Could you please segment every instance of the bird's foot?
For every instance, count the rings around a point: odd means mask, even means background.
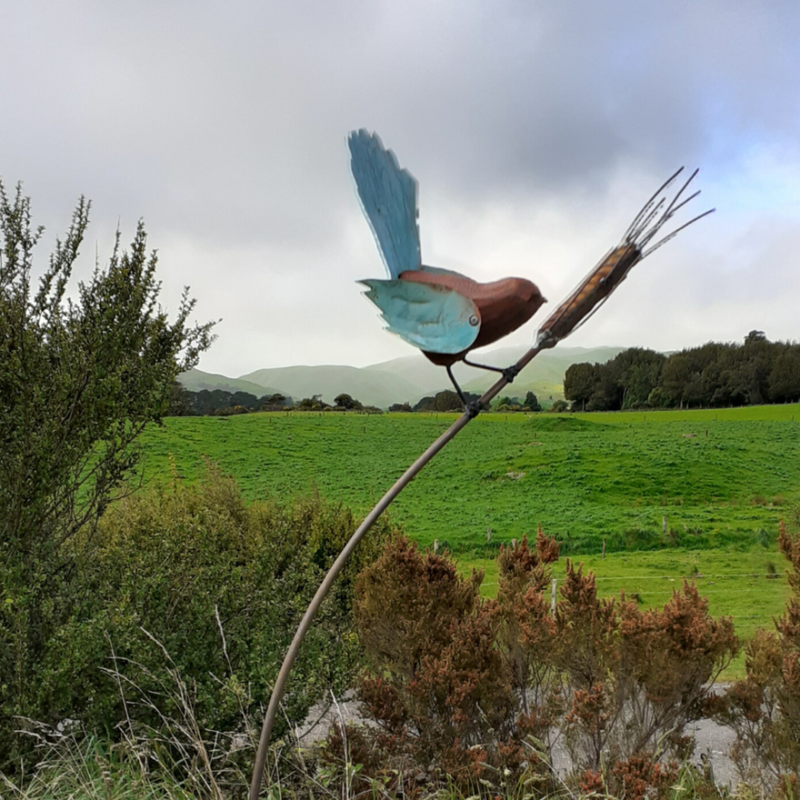
[[[470,361],[464,358],[462,362],[469,366],[486,370],[498,373],[500,373],[507,382],[510,383],[514,380],[521,371],[520,367],[516,364],[506,368],[503,368],[487,365],[478,364]]]
[[[481,408],[478,400],[468,400],[461,388],[455,379],[450,365],[446,365],[446,370],[459,397],[464,406],[464,409],[470,420],[475,418],[480,412]]]

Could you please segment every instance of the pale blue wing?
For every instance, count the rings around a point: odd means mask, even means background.
[[[462,352],[471,346],[477,338],[480,327],[480,315],[473,301],[458,292],[428,284],[399,280],[362,280],[369,290],[365,294],[380,310],[389,330],[420,349],[436,353],[453,354]]]
[[[400,168],[395,153],[385,149],[378,135],[362,129],[350,133],[348,140],[351,157],[351,168],[363,210],[369,222],[390,277],[396,280],[404,270],[419,270],[421,262],[419,234],[417,224],[417,182],[407,170]]]

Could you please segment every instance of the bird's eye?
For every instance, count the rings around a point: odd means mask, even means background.
[[[478,325],[479,323],[479,319],[477,315],[471,315],[469,319],[469,324],[474,327]]]

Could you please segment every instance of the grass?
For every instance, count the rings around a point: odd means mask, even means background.
[[[562,554],[576,558],[596,573],[601,595],[636,594],[643,606],[664,604],[683,578],[694,576],[714,615],[733,615],[737,631],[745,640],[782,611],[788,592],[784,561],[775,544],[780,519],[795,519],[800,502],[800,405],[784,405],[736,409],[560,415],[486,414],[478,417],[414,480],[393,505],[391,513],[423,547],[437,541],[456,553],[463,569],[485,568],[484,594],[496,592],[496,567],[493,558],[499,544],[535,532],[538,525],[562,542]],[[366,513],[407,467],[453,422],[457,414],[363,416],[358,414],[248,414],[229,418],[173,418],[145,436],[144,480],[168,480],[173,470],[190,481],[200,477],[209,458],[238,479],[246,497],[317,493]],[[724,677],[731,679],[744,673],[741,655]],[[553,574],[563,574],[563,559]],[[607,557],[599,555],[606,540]]]
[[[166,771],[158,770],[154,774],[131,753],[107,741],[91,737],[82,740],[69,735],[63,738],[58,747],[51,747],[30,777],[22,776],[14,781],[0,773],[0,797],[18,800],[132,800],[190,800],[198,796],[190,789],[183,786]]]
[[[800,503],[800,406],[786,405],[712,411],[556,415],[488,414],[478,417],[417,477],[392,506],[392,515],[423,545],[446,541],[453,551],[489,555],[497,544],[536,530],[538,523],[564,543],[562,552],[599,553],[604,538],[610,551],[659,549],[665,545],[701,549],[733,545],[745,550],[756,544],[770,546],[787,508]],[[245,415],[228,418],[173,418],[145,436],[145,480],[164,480],[173,468],[192,481],[204,471],[204,457],[219,463],[224,472],[235,475],[248,498],[315,492],[365,513],[429,444],[457,418],[454,414],[364,416],[360,415],[291,413]],[[486,531],[490,528],[492,542],[486,546]]]

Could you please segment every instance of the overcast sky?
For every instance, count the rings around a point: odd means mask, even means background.
[[[200,320],[219,319],[218,339],[199,367],[235,376],[263,367],[325,363],[361,366],[414,352],[387,332],[355,280],[383,276],[383,268],[350,180],[345,136],[353,128],[376,130],[418,180],[423,262],[461,270],[481,281],[516,275],[533,279],[553,307],[619,238],[644,200],[678,165],[700,166],[698,212],[714,205],[718,210],[639,265],[602,311],[569,340],[570,345],[646,346],[666,350],[717,340],[741,340],[750,329],[764,330],[771,339],[800,339],[800,15],[796,0],[628,2],[503,0],[269,2],[5,0],[0,28],[0,173],[7,186],[22,180],[36,217],[47,229],[39,254],[41,267],[81,193],[93,200],[93,220],[84,249],[83,274],[109,254],[117,224],[129,242],[141,217],[159,254],[165,306],[175,309],[183,285],[190,285]],[[548,306],[503,344],[529,343]]]

